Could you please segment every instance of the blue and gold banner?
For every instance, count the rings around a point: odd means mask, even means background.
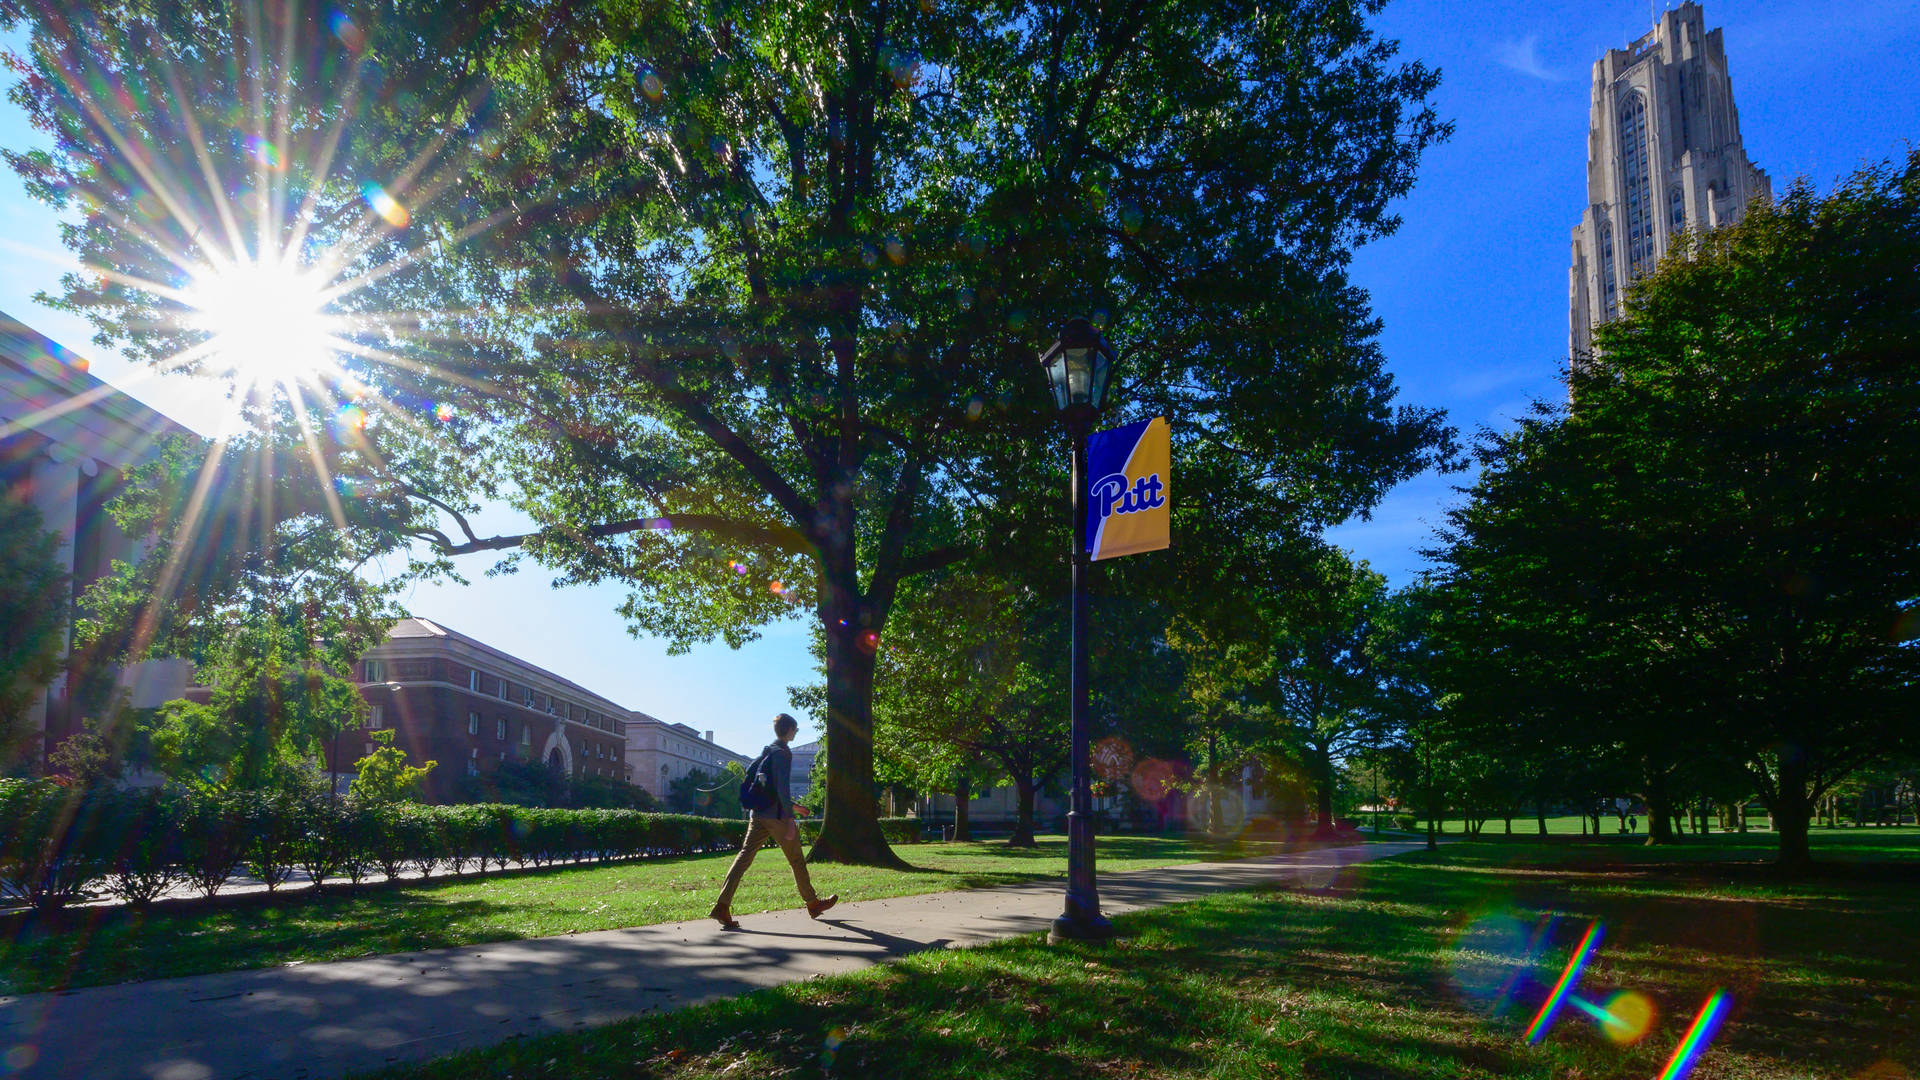
[[[1088,550],[1095,561],[1170,547],[1170,430],[1166,418],[1155,418],[1089,436],[1088,445]]]

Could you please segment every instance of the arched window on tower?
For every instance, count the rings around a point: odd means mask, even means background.
[[[1625,201],[1623,216],[1627,231],[1626,237],[1629,279],[1636,279],[1651,268],[1656,256],[1654,252],[1649,167],[1646,100],[1639,92],[1629,92],[1622,97],[1618,113],[1617,142],[1621,152],[1622,184]]]
[[[1686,227],[1685,214],[1685,200],[1683,188],[1678,184],[1670,186],[1669,195],[1669,210],[1670,222],[1669,235],[1677,234]]]
[[[1600,257],[1600,269],[1601,287],[1605,317],[1608,321],[1616,316],[1617,294],[1613,237],[1610,224],[1603,222],[1598,227],[1598,242]]]

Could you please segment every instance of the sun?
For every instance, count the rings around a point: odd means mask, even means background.
[[[197,275],[185,295],[189,326],[210,335],[205,347],[214,366],[231,374],[240,387],[308,382],[337,369],[336,358],[343,344],[336,335],[339,320],[328,312],[330,290],[323,274],[287,262],[246,260],[217,267]]]

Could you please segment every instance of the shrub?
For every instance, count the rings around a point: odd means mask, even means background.
[[[0,895],[47,908],[59,907],[98,886],[133,905],[146,905],[183,880],[211,898],[243,867],[274,890],[298,867],[318,885],[339,876],[358,886],[375,868],[391,880],[410,870],[422,875],[506,867],[691,854],[736,849],[744,837],[746,821],[621,809],[562,809],[502,805],[431,806],[330,797],[323,791],[218,795],[202,791],[81,790],[38,780],[0,782]],[[894,843],[917,842],[921,825],[917,818],[892,818],[881,825]],[[809,840],[817,836],[817,821],[801,824]]]
[[[306,807],[298,796],[288,792],[245,792],[235,798],[244,834],[243,863],[249,873],[273,892],[291,876],[297,864],[306,833]]]
[[[118,842],[108,868],[107,891],[133,908],[144,908],[187,877],[182,864],[180,798],[159,790],[122,793],[113,825]]]

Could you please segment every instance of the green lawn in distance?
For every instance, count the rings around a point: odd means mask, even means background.
[[[922,953],[857,975],[817,980],[577,1035],[526,1040],[378,1075],[384,1080],[604,1080],[771,1076],[915,1077],[919,1080],[1112,1077],[1277,1078],[1640,1080],[1659,1075],[1695,1011],[1715,988],[1732,993],[1733,1014],[1691,1076],[1696,1080],[1904,1080],[1920,1069],[1920,846],[1909,836],[1903,863],[1887,848],[1803,882],[1782,882],[1763,863],[1608,844],[1467,842],[1357,867],[1319,886],[1230,895],[1119,917],[1123,940],[1107,948],[1047,947],[1035,935],[979,949]],[[1597,919],[1607,932],[1577,991],[1595,1002],[1631,990],[1654,1003],[1652,1027],[1638,1042],[1617,1046],[1580,1010],[1568,1008],[1540,1047],[1526,1046],[1521,1034],[1577,939]],[[1544,926],[1543,947],[1529,960],[1528,941]]]
[[[75,909],[52,926],[20,914],[0,921],[0,992],[18,993],[545,936],[699,918],[710,910],[733,855],[729,853],[593,866],[569,866],[480,877],[373,886],[332,896],[295,893],[271,904],[243,903],[183,911],[156,911],[144,917],[121,909]],[[848,901],[1001,885],[1065,875],[1065,838],[1048,836],[1029,850],[992,842],[903,845],[897,850],[916,869],[904,871],[825,865],[811,868],[816,890]],[[1173,838],[1120,835],[1100,839],[1099,866],[1107,872],[1221,858],[1218,849]],[[733,901],[736,915],[799,906],[789,868],[776,848],[762,851]]]

